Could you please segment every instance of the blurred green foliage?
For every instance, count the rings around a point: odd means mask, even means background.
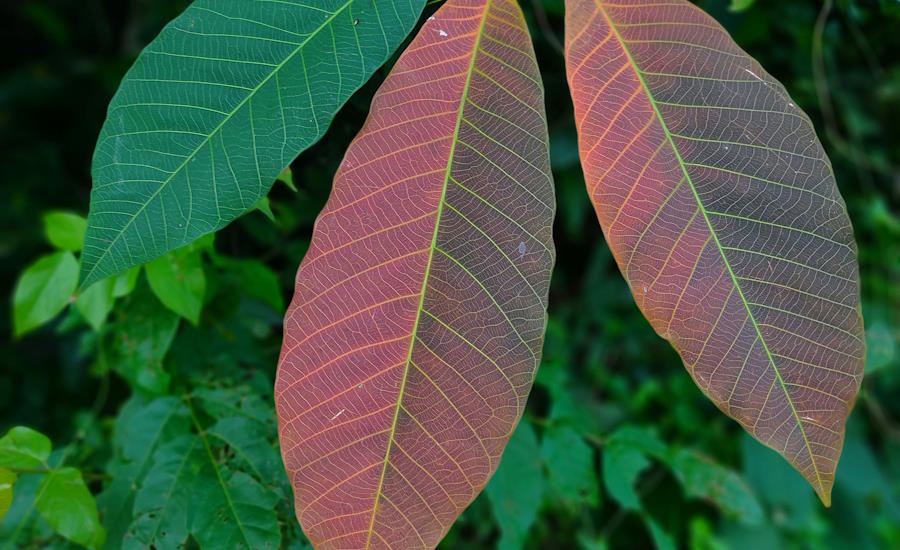
[[[68,309],[74,285],[69,273],[79,248],[88,201],[91,152],[112,92],[139,50],[187,4],[185,0],[24,0],[3,5],[0,89],[0,278],[6,312],[13,312],[12,291],[24,271],[27,316],[2,316],[0,354],[0,514],[0,548],[67,548],[74,542],[96,548],[144,547],[147,540],[174,541],[190,534],[191,547],[231,547],[237,540],[293,548],[307,546],[294,519],[291,491],[278,456],[271,388],[281,340],[281,316],[316,217],[347,144],[365,119],[369,101],[387,67],[349,101],[323,140],[299,157],[260,208],[216,235],[83,293]],[[900,4],[893,0],[775,0],[701,2],[788,90],[812,118],[831,157],[859,244],[868,355],[862,391],[850,421],[831,509],[823,509],[804,480],[777,455],[749,438],[699,393],[673,352],[640,315],[607,249],[585,193],[561,51],[563,0],[523,0],[544,77],[559,208],[555,231],[558,252],[544,360],[524,420],[491,484],[451,530],[442,548],[695,548],[900,548],[900,256],[900,49]],[[219,522],[184,509],[201,498]],[[7,446],[32,453],[29,465],[14,464]],[[72,512],[102,521],[71,522]],[[260,528],[238,534],[243,523]]]

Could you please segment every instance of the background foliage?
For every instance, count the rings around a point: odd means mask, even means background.
[[[292,185],[276,185],[269,197],[270,214],[254,211],[219,233],[83,295],[54,320],[21,337],[13,337],[12,292],[22,271],[50,253],[27,283],[37,289],[15,326],[37,325],[53,315],[54,291],[63,308],[74,288],[41,282],[66,280],[80,248],[80,219],[59,212],[86,215],[90,188],[89,165],[95,139],[116,84],[142,47],[188,3],[184,0],[23,0],[3,6],[0,90],[0,285],[7,314],[0,319],[0,362],[0,515],[10,495],[2,487],[18,477],[8,512],[0,523],[0,548],[64,548],[75,543],[94,548],[142,547],[149,536],[175,543],[189,533],[192,547],[231,547],[240,539],[256,546],[303,548],[306,544],[294,519],[289,487],[278,456],[271,389],[281,336],[280,320],[297,268],[343,152],[365,117],[369,100],[387,67],[349,101],[323,140],[293,162]],[[803,479],[772,452],[750,440],[699,393],[669,346],[655,335],[636,308],[604,242],[584,189],[560,47],[563,9],[561,0],[523,0],[544,77],[559,208],[555,230],[559,258],[554,276],[544,361],[526,414],[489,489],[464,513],[441,547],[449,548],[584,548],[658,546],[719,549],[749,547],[874,548],[900,545],[900,342],[900,134],[892,130],[900,125],[900,4],[891,0],[816,2],[806,0],[701,2],[788,90],[813,119],[833,162],[859,241],[868,355],[862,393],[852,416],[831,510],[822,508]]]

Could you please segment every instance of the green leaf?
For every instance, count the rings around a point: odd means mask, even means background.
[[[75,302],[75,306],[91,327],[96,331],[100,331],[105,322],[107,317],[113,306],[114,302],[114,288],[117,281],[113,278],[108,278],[93,284],[79,295]]]
[[[254,260],[235,260],[227,263],[227,268],[237,277],[240,288],[249,295],[271,305],[279,314],[284,312],[284,302],[278,277],[271,269],[261,262]]]
[[[756,0],[731,0],[731,3],[729,7],[729,11],[736,13],[742,12],[747,10],[751,8],[754,4]]]
[[[259,199],[254,207],[254,209],[258,210],[264,214],[271,222],[276,223],[276,219],[274,214],[271,209],[270,199],[266,196]]]
[[[594,466],[594,451],[576,431],[568,427],[554,427],[545,431],[541,446],[541,457],[546,466],[548,483],[558,496],[572,508],[576,508],[582,505],[595,506],[599,503],[599,493],[598,482]]]
[[[634,511],[642,510],[642,505],[639,495],[635,489],[635,485],[639,477],[651,464],[642,450],[633,446],[610,439],[603,449],[603,478],[609,494],[624,508]]]
[[[46,468],[51,449],[51,441],[45,435],[26,427],[19,426],[11,429],[0,440],[0,467],[19,469],[25,469]]]
[[[256,480],[242,472],[233,472],[209,460],[198,476],[191,502],[203,502],[204,506],[194,511],[190,520],[191,533],[202,548],[267,548],[276,549],[280,547],[280,532],[275,507],[278,501],[278,495],[262,487]]]
[[[125,296],[133,291],[137,283],[138,277],[140,273],[140,266],[136,266],[116,276],[113,291],[113,296],[117,298]]]
[[[153,464],[153,454],[157,449],[176,438],[189,433],[190,425],[189,413],[182,400],[174,397],[157,398],[149,401],[141,397],[133,397],[123,407],[116,421],[113,439],[114,458],[106,470],[115,478],[98,497],[98,505],[108,531],[107,548],[114,549],[120,548],[127,530],[132,522],[132,507],[137,489]]]
[[[134,519],[124,540],[123,550],[153,548],[160,550],[181,548],[189,533],[188,519],[193,496],[194,483],[200,470],[204,466],[205,454],[200,438],[193,435],[186,435],[173,440],[159,449],[154,456],[154,463],[135,498],[133,514]]]
[[[106,535],[105,531],[101,525],[95,501],[85,484],[79,471],[69,466],[49,472],[44,478],[38,491],[36,506],[42,517],[63,537],[89,548],[97,549],[102,548]]]
[[[77,285],[78,263],[72,252],[58,252],[42,257],[28,267],[21,276],[14,292],[13,301],[14,331],[16,336],[20,336],[54,318],[70,301]]]
[[[16,474],[4,468],[0,468],[0,522],[1,522],[10,508],[13,498],[13,487],[17,478]]]
[[[82,269],[83,286],[155,258],[224,226],[253,207],[291,160],[323,135],[337,111],[402,42],[417,20],[425,1],[379,2],[372,0],[322,0],[315,2],[248,2],[244,0],[197,0],[146,48],[122,82],[111,104],[95,150],[92,172],[94,181]]]
[[[220,441],[228,447],[246,467],[246,472],[264,483],[273,483],[285,475],[281,459],[272,442],[266,439],[255,422],[245,417],[234,416],[221,419],[206,431],[208,435]]]
[[[501,528],[501,537],[497,546],[498,550],[519,550],[528,539],[528,534],[536,518],[542,499],[544,483],[540,459],[540,451],[535,433],[530,424],[521,421],[505,449],[500,465],[485,489],[491,504],[494,516]]]
[[[669,463],[676,476],[682,484],[688,496],[706,500],[714,504],[727,515],[747,524],[753,525],[760,524],[764,518],[762,509],[756,497],[738,474],[713,462],[709,459],[695,452],[688,450],[680,450],[674,454]]]
[[[162,394],[168,389],[171,377],[163,368],[163,361],[174,339],[180,320],[177,315],[165,307],[154,297],[143,283],[134,293],[127,298],[124,305],[119,311],[112,333],[113,342],[108,360],[112,368],[126,379],[134,388],[155,394]]]
[[[84,238],[87,227],[87,222],[83,217],[73,213],[67,212],[54,211],[45,213],[43,217],[43,222],[45,235],[49,243],[60,250],[77,252],[82,249],[84,242]]]
[[[155,294],[164,305],[173,311],[186,318],[194,324],[198,324],[206,286],[206,280],[203,270],[201,252],[190,246],[169,253],[147,264],[145,268],[149,284]]]

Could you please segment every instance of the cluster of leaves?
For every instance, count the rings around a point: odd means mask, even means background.
[[[0,511],[12,506],[0,522],[0,548],[88,546],[118,546],[170,548],[188,539],[204,547],[306,547],[294,518],[291,492],[278,457],[271,392],[284,300],[335,167],[366,114],[373,85],[360,94],[337,122],[328,139],[295,162],[299,193],[276,187],[267,205],[278,224],[253,213],[207,242],[173,252],[146,269],[75,291],[84,220],[68,213],[49,212],[40,230],[33,213],[65,204],[83,211],[90,182],[84,165],[109,97],[72,101],[70,94],[103,88],[111,91],[136,52],[134,33],[145,43],[187,3],[133,7],[135,22],[110,19],[115,44],[127,44],[119,58],[103,58],[93,41],[109,32],[96,17],[68,27],[66,21],[104,12],[97,1],[61,9],[68,19],[40,1],[28,6],[24,28],[36,28],[46,37],[47,59],[16,73],[2,88],[23,108],[8,110],[17,129],[11,162],[3,163],[4,179],[24,182],[8,195],[9,244],[20,253],[4,256],[5,278],[25,273],[16,293],[13,332],[23,334],[49,322],[51,326],[3,349],[11,365],[0,373],[4,433],[0,449]],[[891,4],[879,9],[839,1],[840,16],[826,27],[826,63],[840,81],[833,99],[846,118],[840,130],[866,161],[838,154],[834,160],[860,243],[869,354],[865,390],[849,432],[832,511],[821,510],[805,482],[776,456],[745,437],[706,403],[678,366],[678,358],[652,334],[628,295],[585,201],[567,95],[552,35],[561,31],[561,2],[546,0],[525,6],[547,82],[553,163],[561,209],[556,234],[561,254],[554,281],[548,350],[528,412],[491,484],[450,533],[443,546],[473,548],[567,546],[587,549],[673,543],[698,549],[754,547],[873,548],[898,545],[900,450],[891,420],[900,414],[891,395],[900,389],[897,371],[900,224],[889,166],[900,149],[882,129],[895,116],[900,82],[896,68],[876,67],[876,87],[855,27],[862,26],[877,59],[887,60],[899,15]],[[740,42],[786,83],[795,99],[810,112],[816,111],[815,87],[808,70],[815,8],[798,1],[775,7],[758,1],[737,19],[706,2]],[[89,78],[72,52],[97,59]],[[58,449],[37,433],[10,426],[28,423],[51,435]],[[45,252],[48,240],[57,251],[27,267],[25,263]],[[44,142],[50,134],[66,146],[65,154]],[[69,174],[78,174],[78,191],[71,192]],[[551,31],[538,30],[549,16]]]

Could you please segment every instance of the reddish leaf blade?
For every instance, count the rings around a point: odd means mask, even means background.
[[[527,29],[519,7],[511,0],[450,0],[425,24],[375,96],[367,122],[350,147],[334,181],[332,196],[318,219],[310,249],[298,272],[294,299],[285,320],[285,339],[275,388],[284,461],[294,487],[298,520],[318,548],[433,548],[496,470],[504,447],[520,417],[538,365],[545,324],[547,295],[554,254],[551,235],[554,204],[542,86]]]
[[[838,193],[829,162],[808,118],[791,100],[785,89],[734,43],[714,20],[684,0],[637,4],[633,1],[567,0],[567,72],[576,112],[580,151],[588,188],[606,237],[639,306],[657,332],[673,344],[699,387],[723,410],[764,443],[776,449],[805,476],[828,506],[846,421],[862,377],[864,349],[855,243],[843,200]]]

